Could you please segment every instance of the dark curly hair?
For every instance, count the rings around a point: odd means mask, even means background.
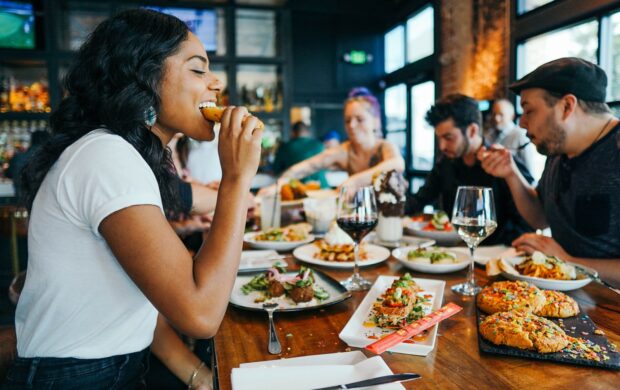
[[[429,110],[426,114],[425,118],[428,124],[434,127],[440,123],[447,120],[452,119],[457,127],[465,134],[466,128],[471,124],[477,124],[480,130],[482,127],[482,117],[476,100],[468,96],[460,94],[451,94],[437,101]]]
[[[182,42],[187,39],[189,28],[176,17],[145,9],[135,9],[122,12],[100,24],[81,47],[64,80],[66,95],[50,119],[53,136],[30,160],[24,169],[21,182],[23,196],[22,201],[29,209],[45,176],[64,150],[80,138],[95,129],[103,127],[128,141],[140,154],[153,171],[158,183],[164,208],[175,211],[179,208],[178,187],[173,181],[175,174],[169,150],[145,124],[145,110],[152,105],[158,111],[160,104],[159,86],[165,72],[164,63],[167,58],[177,52]]]

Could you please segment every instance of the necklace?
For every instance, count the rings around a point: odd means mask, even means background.
[[[609,118],[609,119],[605,124],[598,134],[596,138],[594,139],[590,145],[592,145],[598,141],[604,133],[604,132],[608,126],[614,118],[613,116]]]

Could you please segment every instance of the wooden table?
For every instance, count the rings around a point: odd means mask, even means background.
[[[440,275],[423,274],[409,271],[414,277],[445,280],[444,303],[453,302],[465,308],[460,313],[440,323],[436,347],[427,357],[385,352],[381,356],[394,373],[413,372],[420,374],[422,379],[403,384],[408,389],[426,389],[447,388],[452,389],[517,388],[544,389],[548,388],[601,389],[617,388],[620,383],[620,375],[617,371],[480,353],[478,348],[474,300],[453,293],[449,287],[466,279],[465,271]],[[339,339],[338,335],[363,299],[365,293],[353,293],[352,299],[321,310],[293,313],[276,313],[276,326],[283,349],[282,355],[271,355],[267,352],[268,330],[267,315],[229,307],[214,342],[220,388],[224,390],[231,388],[231,371],[242,363],[355,350]],[[581,289],[568,293],[578,301],[581,308],[606,334],[609,340],[620,346],[620,296],[597,283],[593,282]],[[379,275],[402,275],[407,270],[392,258],[385,263],[362,269],[362,275],[373,280]],[[338,280],[342,280],[350,275],[351,270],[336,270],[316,267]],[[476,275],[479,285],[487,284],[488,280],[482,268],[476,268]],[[289,264],[298,266],[293,259],[288,259]],[[370,352],[364,351],[367,356],[372,356]]]

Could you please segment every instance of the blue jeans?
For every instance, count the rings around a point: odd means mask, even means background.
[[[120,355],[97,359],[53,358],[17,358],[7,373],[7,380],[1,388],[6,389],[145,389],[144,376],[148,368],[149,348],[141,351],[124,355]]]

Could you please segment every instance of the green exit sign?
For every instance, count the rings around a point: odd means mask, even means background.
[[[345,62],[356,65],[362,65],[367,63],[372,62],[373,56],[365,51],[359,50],[352,50],[349,52],[344,54],[343,58]]]

